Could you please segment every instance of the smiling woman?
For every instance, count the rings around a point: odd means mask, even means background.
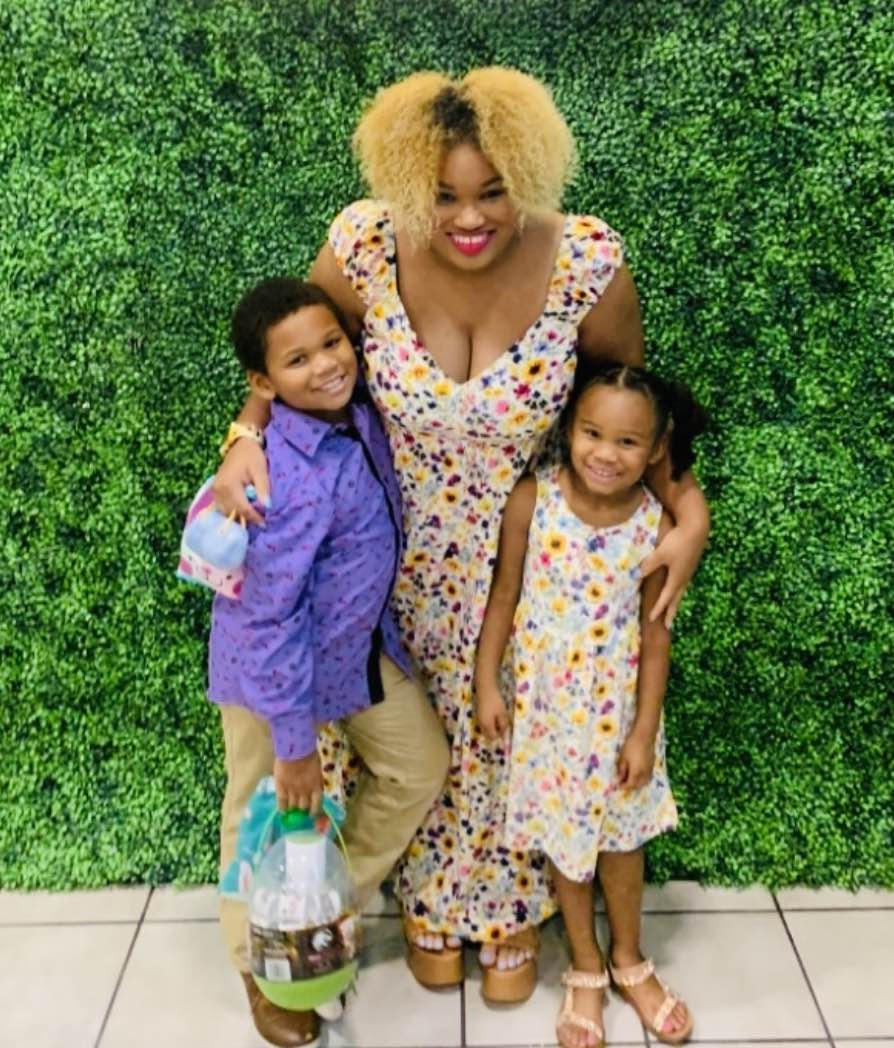
[[[380,92],[357,127],[354,145],[374,198],[353,203],[336,218],[310,275],[340,307],[360,339],[367,384],[388,431],[402,492],[406,550],[393,598],[405,643],[424,679],[453,747],[447,787],[428,815],[399,868],[397,887],[404,914],[412,971],[426,986],[461,982],[464,964],[459,937],[482,943],[483,992],[490,1000],[519,1001],[531,994],[536,980],[537,927],[556,907],[542,856],[505,848],[507,751],[481,734],[473,712],[473,665],[492,578],[503,506],[517,480],[544,452],[572,385],[578,354],[639,364],[643,354],[638,299],[618,234],[595,215],[564,215],[557,209],[574,160],[572,136],[543,84],[512,69],[478,69],[456,82],[436,73],[419,73]],[[675,481],[659,463],[648,480],[677,523],[645,567],[668,566],[668,576],[655,612],[671,617],[701,554],[708,526],[705,503],[690,473]],[[253,515],[241,492],[250,480],[262,493],[268,487],[261,454],[250,441],[239,441],[224,462],[215,491],[220,505]],[[240,418],[263,426],[267,407],[251,398]],[[328,750],[334,766],[344,747]]]

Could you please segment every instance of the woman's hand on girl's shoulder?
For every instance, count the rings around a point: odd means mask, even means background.
[[[232,446],[218,469],[212,488],[215,504],[226,516],[232,514],[249,522],[264,527],[263,508],[269,506],[269,476],[266,458],[262,447],[252,439],[240,439]],[[252,484],[257,494],[256,502],[250,502],[246,494],[246,488]]]
[[[663,568],[667,570],[664,583],[649,616],[649,621],[653,622],[663,615],[666,628],[671,628],[681,601],[698,566],[707,542],[707,528],[684,527],[681,523],[671,527],[666,514],[662,518],[662,525],[659,529],[659,541],[654,551],[642,561],[641,572],[644,578]]]

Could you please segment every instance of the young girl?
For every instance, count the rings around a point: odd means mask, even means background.
[[[564,1048],[588,1048],[602,1043],[602,997],[610,979],[660,1041],[677,1045],[690,1037],[693,1023],[685,1004],[665,987],[639,949],[644,842],[676,825],[677,813],[666,775],[662,706],[669,666],[670,635],[662,620],[651,615],[663,581],[657,573],[640,582],[639,565],[671,526],[658,500],[641,482],[647,467],[669,452],[675,478],[693,461],[692,439],[704,428],[705,415],[684,387],[668,385],[646,370],[607,362],[578,379],[564,419],[563,463],[522,478],[510,495],[504,513],[496,571],[480,639],[476,670],[477,716],[484,735],[493,740],[507,735],[512,722],[512,745],[505,846],[548,855],[574,962],[562,978],[566,991],[556,1030]],[[598,867],[611,931],[609,976],[593,932],[593,876]],[[501,663],[510,634],[512,658],[501,687]],[[515,695],[511,719],[500,692]]]

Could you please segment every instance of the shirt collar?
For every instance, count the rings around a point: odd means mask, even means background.
[[[291,407],[276,398],[272,403],[271,414],[271,422],[287,442],[307,456],[312,458],[327,435],[337,430],[339,426],[322,420]],[[352,401],[349,405],[350,419],[365,440],[368,439],[368,421],[363,405]]]

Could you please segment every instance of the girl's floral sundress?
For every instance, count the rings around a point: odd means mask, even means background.
[[[461,384],[447,376],[415,335],[398,293],[394,229],[387,205],[364,199],[343,210],[331,227],[329,241],[339,267],[366,305],[363,351],[367,384],[388,431],[403,499],[406,549],[393,600],[406,644],[429,688],[453,748],[447,786],[417,833],[399,869],[398,890],[404,909],[430,928],[479,941],[497,941],[520,928],[543,921],[555,910],[543,859],[504,846],[508,752],[487,744],[476,727],[472,689],[475,652],[491,581],[503,506],[514,483],[536,457],[566,400],[574,376],[577,326],[603,293],[623,259],[620,238],[596,217],[567,216],[542,313],[521,338],[480,374]],[[323,745],[324,764],[338,763],[343,745],[329,731]]]
[[[558,468],[553,466],[537,473],[537,497],[529,534],[522,590],[515,618],[511,645],[513,670],[507,685],[515,699],[506,840],[511,849],[546,853],[566,877],[578,881],[592,879],[599,851],[630,851],[677,824],[677,812],[667,779],[663,723],[658,731],[654,772],[649,784],[633,791],[616,787],[616,759],[635,717],[637,705],[637,673],[640,645],[640,563],[655,547],[662,505],[646,488],[637,510],[621,525],[598,529],[582,521],[569,508],[557,482]]]

